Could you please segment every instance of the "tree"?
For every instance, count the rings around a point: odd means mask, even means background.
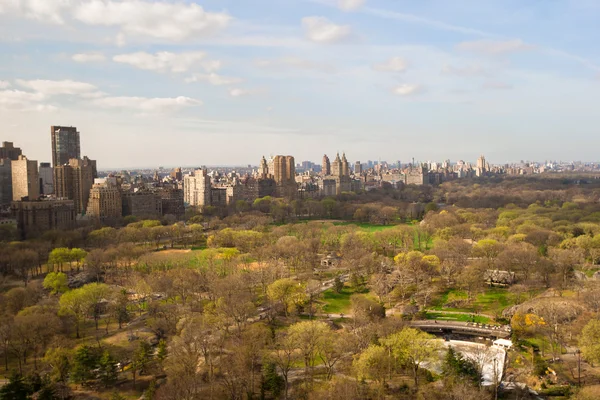
[[[95,323],[96,330],[98,330],[98,323],[103,310],[102,304],[110,298],[111,290],[106,284],[95,283],[91,283],[80,288],[83,297],[84,305],[87,309],[87,312],[92,315]]]
[[[584,327],[580,336],[579,343],[582,353],[585,359],[592,363],[600,363],[600,320],[593,319]]]
[[[118,323],[118,328],[121,329],[123,324],[129,322],[130,318],[129,311],[128,312],[129,298],[126,289],[122,289],[113,292],[110,304],[110,311],[113,317]]]
[[[140,341],[138,348],[134,352],[131,365],[131,369],[133,378],[133,384],[135,387],[136,381],[136,377],[138,373],[144,373],[151,359],[152,355],[152,351],[151,347],[149,343],[145,341]]]
[[[43,287],[48,290],[50,290],[52,294],[65,293],[68,289],[68,280],[67,275],[61,272],[49,272],[43,282]]]
[[[97,349],[84,345],[76,349],[71,366],[71,379],[76,383],[85,385],[87,382],[95,377],[93,371],[98,365],[100,357]]]
[[[71,360],[73,353],[71,350],[60,347],[53,347],[47,351],[44,357],[44,361],[51,369],[51,376],[53,380],[63,384],[67,384],[68,375],[71,368]]]
[[[267,296],[271,301],[280,303],[284,310],[286,317],[297,308],[296,307],[304,302],[305,296],[304,288],[300,283],[288,278],[284,278],[276,281],[267,287]]]
[[[312,382],[313,372],[318,350],[321,344],[331,332],[330,328],[324,322],[316,321],[302,321],[291,326],[288,330],[288,334],[293,342],[295,342],[301,355],[302,355],[305,367],[305,381],[307,389]]]
[[[278,367],[282,375],[284,382],[284,398],[288,400],[289,378],[290,372],[293,366],[298,359],[299,355],[297,351],[298,347],[298,343],[296,341],[297,336],[290,335],[288,332],[278,332],[274,344],[272,351],[269,355],[270,360]]]
[[[7,384],[0,388],[0,400],[29,400],[32,393],[31,389],[26,383],[22,375],[14,373],[16,374],[11,375],[9,382]]]
[[[437,356],[439,345],[435,340],[433,336],[419,330],[411,328],[404,328],[403,330],[395,334],[389,336],[382,341],[386,346],[390,347],[395,358],[402,364],[410,368],[413,374],[415,386],[418,389],[418,377],[420,368],[425,362],[433,361]]]
[[[383,386],[385,383],[386,377],[388,373],[389,357],[388,353],[384,347],[373,344],[372,343],[369,347],[362,351],[358,357],[354,361],[353,365],[356,371],[357,377],[359,379],[371,379],[379,383]]]
[[[58,314],[63,315],[71,316],[75,319],[76,334],[76,338],[80,338],[80,323],[84,318],[88,310],[87,308],[88,304],[85,292],[82,287],[62,294],[59,300],[60,309]]]
[[[107,349],[102,354],[102,355],[98,362],[99,377],[102,383],[107,387],[108,387],[117,380],[118,374],[116,362]]]

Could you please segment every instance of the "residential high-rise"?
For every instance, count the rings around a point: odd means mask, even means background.
[[[170,177],[171,179],[177,181],[182,181],[182,177],[183,178],[181,167],[177,168],[172,171],[171,170]]]
[[[338,152],[335,159],[332,164],[331,169],[331,175],[337,177],[342,176],[342,161],[340,157]]]
[[[201,169],[195,170],[193,175],[186,175],[184,178],[184,202],[190,205],[190,206],[199,207],[211,205],[211,180],[207,173],[207,169]]]
[[[23,238],[42,233],[49,230],[64,230],[73,228],[75,221],[75,212],[74,205],[72,200],[44,200],[42,201],[16,201],[11,204],[11,210],[17,221],[18,228]]]
[[[80,134],[75,127],[51,126],[52,154],[52,163],[54,167],[64,165],[68,163],[70,159],[80,159]]]
[[[15,148],[13,142],[2,142],[2,147],[0,147],[0,159],[4,159],[17,160],[20,155],[22,155],[22,152],[20,148]]]
[[[354,171],[354,175],[361,175],[362,173],[362,165],[359,160],[355,162]]]
[[[20,155],[17,160],[12,160],[11,165],[12,183],[13,201],[20,201],[26,198],[31,201],[39,199],[39,184],[38,163],[34,160],[29,160],[24,156]]]
[[[40,193],[44,195],[49,195],[54,193],[54,171],[50,163],[40,163],[39,169],[40,183]]]
[[[487,170],[487,166],[485,158],[482,154],[478,159],[477,162],[476,175],[478,176],[482,176],[486,174]]]
[[[60,165],[54,168],[54,187],[55,193],[58,198],[65,198],[73,200],[77,214],[82,215],[86,212],[91,189],[94,182],[94,165],[90,159],[86,157],[82,159],[70,159],[68,163],[64,165]]]
[[[341,175],[344,176],[350,176],[350,171],[349,164],[346,157],[345,152],[342,157],[341,164]]]
[[[322,165],[322,174],[323,176],[327,176],[331,175],[331,166],[330,161],[327,155],[325,155],[323,156]]]
[[[134,216],[142,218],[151,219],[161,218],[162,214],[162,204],[161,197],[157,194],[150,191],[143,190],[136,192],[128,192],[122,194],[122,216]]]
[[[12,170],[11,165],[12,161],[8,158],[0,159],[0,205],[4,206],[8,205],[13,201],[12,182]]]
[[[273,158],[272,173],[270,168],[270,173],[275,181],[277,189],[276,192],[278,196],[283,197],[292,198],[296,197],[297,191],[297,186],[295,178],[296,177],[294,157],[278,155]]]
[[[106,222],[111,221],[115,221],[122,217],[122,200],[121,193],[117,185],[113,181],[107,180],[103,183],[95,183],[90,191],[89,201],[86,214],[90,219],[94,219]]]

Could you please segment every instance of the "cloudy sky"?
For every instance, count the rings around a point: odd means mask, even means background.
[[[481,152],[496,163],[526,159],[599,160],[600,139],[600,2],[596,0],[501,0],[193,0],[0,0],[0,140],[14,141],[31,159],[50,161],[50,125],[75,125],[81,131],[82,153],[98,160],[99,167],[185,166],[257,163],[262,154],[291,154],[300,160],[319,161],[323,153],[346,152],[350,161],[361,160],[475,160]]]

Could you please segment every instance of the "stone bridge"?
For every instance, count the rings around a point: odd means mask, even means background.
[[[410,324],[412,327],[420,329],[429,333],[446,335],[451,334],[456,334],[483,337],[487,337],[496,339],[501,338],[510,338],[511,334],[511,329],[508,325],[502,326],[498,326],[468,322],[462,322],[431,320],[421,320],[417,321],[411,321]]]

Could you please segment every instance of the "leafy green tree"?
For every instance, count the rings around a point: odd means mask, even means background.
[[[583,355],[586,360],[592,363],[600,363],[600,320],[593,319],[584,327],[580,336],[579,343],[581,350]]]
[[[271,362],[267,362],[263,364],[262,372],[261,393],[261,399],[267,398],[265,397],[269,393],[271,398],[279,398],[283,390],[285,385],[284,380],[277,372],[276,365]]]
[[[71,379],[74,383],[81,384],[85,384],[90,380],[94,378],[93,370],[98,366],[100,357],[97,350],[87,345],[83,345],[76,350],[73,359],[71,367]]]
[[[30,396],[33,392],[26,382],[22,375],[14,373],[10,378],[7,384],[0,388],[0,400],[29,400]]]
[[[118,377],[118,373],[115,359],[113,358],[108,350],[105,350],[102,355],[98,363],[99,369],[99,377],[103,384],[107,387],[116,381]]]
[[[391,348],[392,353],[396,359],[402,364],[410,368],[413,374],[415,386],[418,388],[418,379],[420,368],[423,364],[434,360],[437,356],[438,351],[440,347],[438,343],[433,336],[419,330],[411,328],[405,328],[401,331],[391,335],[382,341],[387,347]]]
[[[358,380],[367,379],[371,379],[383,385],[384,385],[389,369],[389,358],[388,351],[382,346],[372,344],[360,353],[353,363],[357,376]]]
[[[290,326],[288,333],[292,341],[296,343],[299,351],[303,358],[305,369],[305,377],[307,388],[312,381],[313,371],[319,348],[322,342],[324,342],[328,335],[332,334],[331,330],[328,325],[323,322],[317,321],[303,321]]]
[[[80,322],[84,319],[88,309],[88,300],[84,289],[82,288],[69,291],[61,295],[59,302],[60,307],[59,312],[60,315],[71,316],[75,319],[76,337],[80,339]]]
[[[134,352],[132,361],[131,365],[131,369],[133,378],[133,383],[135,387],[137,374],[140,373],[140,374],[144,373],[147,367],[151,360],[152,353],[152,349],[149,343],[145,341],[141,341],[138,347]]]
[[[110,310],[113,317],[118,323],[118,328],[121,329],[123,324],[129,322],[130,318],[130,314],[128,308],[129,302],[129,298],[126,289],[121,289],[123,290],[115,291],[111,300]]]
[[[45,278],[43,282],[43,287],[48,290],[50,290],[52,294],[65,293],[68,289],[68,280],[67,275],[61,272],[50,272]]]
[[[284,278],[276,281],[267,287],[267,296],[271,301],[280,303],[283,307],[286,317],[295,310],[297,306],[302,304],[306,297],[304,288],[301,283],[288,278]]]
[[[51,369],[51,376],[54,381],[66,384],[71,368],[71,360],[73,353],[71,350],[60,347],[49,348],[44,357],[44,361]]]

